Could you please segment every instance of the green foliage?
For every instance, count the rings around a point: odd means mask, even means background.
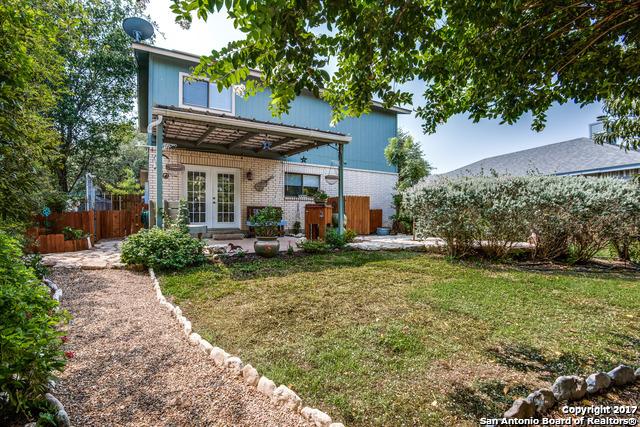
[[[293,234],[299,234],[301,231],[301,225],[300,221],[295,221],[293,224],[292,230]]]
[[[312,253],[310,254],[319,253],[324,253],[330,250],[330,246],[323,241],[317,240],[305,240],[297,245],[306,253]]]
[[[324,203],[328,200],[328,196],[327,193],[319,189],[308,191],[305,189],[307,195],[311,197],[313,197],[314,201],[318,203]]]
[[[140,195],[144,194],[144,189],[140,185],[134,175],[133,169],[126,168],[124,171],[125,177],[119,182],[114,185],[107,183],[105,185],[105,190],[113,195],[119,195],[123,196],[130,195]]]
[[[225,6],[229,17],[245,37],[203,57],[195,71],[227,87],[244,81],[252,68],[263,71],[262,80],[247,80],[247,95],[268,86],[272,91],[270,108],[275,115],[287,113],[295,96],[305,89],[327,100],[333,106],[333,121],[370,112],[373,98],[381,99],[385,105],[417,104],[405,84],[414,81],[425,82],[424,101],[415,109],[424,122],[425,131],[434,132],[437,126],[456,114],[468,112],[473,120],[496,118],[511,124],[527,113],[533,114],[533,129],[540,130],[544,125],[547,110],[554,103],[576,102],[582,104],[625,96],[634,99],[640,98],[637,4],[631,2],[521,1],[501,0],[486,2],[466,0],[380,2],[372,0],[352,2],[294,2],[286,0],[186,0],[173,2],[172,9],[180,23],[190,22],[194,14],[201,20]],[[337,70],[331,75],[325,70],[330,67]]]
[[[501,258],[507,256],[514,243],[530,241],[534,246],[534,256],[539,259],[567,258],[571,261],[580,262],[587,261],[613,241],[621,241],[638,235],[640,220],[640,188],[628,182],[613,178],[561,177],[554,176],[530,176],[526,177],[483,177],[434,180],[415,187],[405,193],[405,207],[413,213],[416,223],[416,234],[421,237],[440,237],[446,242],[449,255],[458,257],[479,251],[489,256]]]
[[[337,228],[327,228],[325,235],[325,242],[329,247],[334,248],[343,248],[346,244],[345,238],[344,234],[340,234]]]
[[[402,192],[411,187],[417,184],[423,179],[430,175],[432,168],[426,159],[420,146],[409,133],[399,129],[396,137],[390,138],[389,143],[385,149],[384,153],[387,160],[390,165],[395,166],[398,172],[398,180],[395,187],[397,193],[393,195],[393,201],[396,212],[393,218],[393,228],[395,232],[404,233],[412,232],[412,220],[411,213],[402,210]]]
[[[346,229],[343,234],[339,234],[338,228],[333,227],[326,230],[325,238],[325,242],[329,247],[334,248],[340,249],[345,247],[347,243],[349,243],[353,241],[357,235],[355,231],[351,229]]]
[[[81,229],[75,229],[71,227],[67,226],[62,229],[62,232],[64,236],[64,240],[75,240],[80,239],[87,236],[87,234]]]
[[[344,233],[344,239],[346,243],[350,243],[354,241],[355,237],[357,237],[357,233],[355,230],[351,229],[346,229]]]
[[[595,133],[593,137],[595,142],[601,144],[618,144],[626,149],[632,149],[636,150],[640,148],[640,98],[624,97],[605,100],[604,105],[605,116],[600,117],[603,127],[601,132]]]
[[[205,263],[204,248],[204,242],[191,237],[188,233],[183,232],[179,227],[173,227],[166,229],[155,227],[150,229],[144,229],[126,239],[122,246],[121,257],[122,262],[129,265],[142,265],[160,270],[178,270],[187,266]]]
[[[276,237],[278,234],[278,225],[282,219],[282,212],[280,209],[269,206],[260,210],[250,218],[250,222],[254,225],[256,232],[256,236],[261,237]]]
[[[424,178],[430,175],[432,168],[425,158],[419,143],[415,141],[409,133],[399,129],[396,137],[390,138],[389,143],[384,151],[385,156],[389,164],[396,167],[398,172],[398,182],[396,186],[397,191],[401,192],[414,185]]]
[[[105,1],[97,0],[83,0],[81,4],[83,8],[81,19],[82,32],[78,39],[80,46],[60,46],[60,51],[64,59],[65,70],[62,74],[67,89],[59,98],[52,116],[56,128],[60,133],[61,142],[57,148],[58,160],[52,167],[57,177],[58,188],[66,193],[73,191],[92,165],[115,156],[122,144],[133,139],[135,134],[131,113],[136,92],[136,63],[131,51],[131,40],[121,27],[122,19],[139,13],[138,1],[130,0]]]
[[[57,310],[59,305],[50,295],[49,289],[41,284],[32,270],[26,267],[21,260],[21,251],[17,241],[0,231],[0,349],[0,392],[5,393],[9,403],[0,407],[0,419],[20,413],[26,414],[33,408],[40,406],[49,381],[57,371],[61,371],[65,364],[61,338],[62,334],[56,329],[66,317],[65,313]]]
[[[33,253],[31,254],[27,254],[22,257],[22,260],[26,267],[32,270],[38,279],[42,279],[49,274],[49,269],[42,262],[43,258],[41,254],[37,253]]]
[[[26,2],[18,0],[3,0],[0,4],[0,39],[2,43],[0,66],[0,168],[0,217],[4,220],[27,220],[43,206],[43,198],[52,188],[49,172],[58,136],[48,117],[61,91],[65,90],[62,80],[65,72],[62,58],[59,54],[60,46],[65,43],[70,50],[76,47],[73,37],[77,28],[77,4],[64,0],[34,0]]]
[[[128,175],[128,170],[132,170],[134,179],[140,176],[141,169],[146,169],[148,160],[146,147],[147,141],[146,134],[137,133],[133,138],[125,138],[118,148],[117,153],[111,156],[103,158],[98,162],[95,162],[89,165],[88,171],[96,177],[96,181],[105,187],[108,184],[116,187],[119,182],[127,179]],[[84,177],[80,177],[80,181],[84,186]]]

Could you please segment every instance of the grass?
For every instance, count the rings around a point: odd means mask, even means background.
[[[337,419],[351,426],[380,425],[477,425],[478,417],[499,415],[515,397],[526,395],[532,387],[543,385],[559,374],[589,373],[623,363],[638,363],[640,301],[638,276],[630,273],[532,272],[513,266],[449,261],[433,255],[403,252],[358,252],[354,251],[201,267],[161,276],[162,286],[194,323],[195,332],[256,367],[260,373],[294,389],[308,405],[323,409]]]

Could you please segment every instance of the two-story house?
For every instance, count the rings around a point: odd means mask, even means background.
[[[140,130],[149,134],[149,196],[152,207],[160,198],[164,203],[186,200],[191,223],[205,225],[210,231],[246,229],[247,206],[280,206],[289,228],[298,220],[304,228],[304,205],[313,201],[307,194],[319,189],[334,197],[342,190],[344,195],[369,195],[371,209],[382,209],[385,224],[393,213],[392,197],[398,174],[385,160],[384,151],[389,139],[397,134],[397,115],[411,112],[401,108],[388,109],[375,102],[369,115],[345,119],[334,127],[330,126],[330,105],[306,92],[292,102],[290,113],[275,119],[268,109],[270,91],[266,90],[246,99],[232,88],[219,91],[216,85],[207,81],[190,79],[190,72],[199,60],[198,56],[135,42],[133,46],[138,64],[138,115]],[[253,72],[249,78],[259,78],[259,72]]]

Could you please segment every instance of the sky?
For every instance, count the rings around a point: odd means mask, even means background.
[[[484,158],[567,140],[576,138],[589,136],[588,125],[596,121],[597,116],[602,114],[601,104],[593,104],[582,107],[572,104],[554,105],[548,112],[546,128],[541,132],[531,131],[531,116],[523,116],[515,125],[500,125],[498,120],[485,120],[475,123],[464,115],[454,116],[446,123],[438,127],[434,134],[425,135],[421,128],[422,121],[413,114],[401,115],[398,120],[399,127],[411,133],[416,141],[420,142],[427,159],[435,169],[435,173],[444,173]],[[213,49],[219,49],[231,41],[241,39],[244,35],[235,28],[224,12],[210,15],[207,22],[194,19],[190,29],[185,30],[175,23],[170,7],[171,0],[150,0],[146,11],[159,28],[155,43],[159,47],[178,50],[195,54],[207,54]],[[414,95],[414,104],[419,105],[422,99],[423,82],[414,82],[406,86]]]

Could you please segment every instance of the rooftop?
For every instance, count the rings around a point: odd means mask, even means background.
[[[535,173],[547,175],[568,175],[607,171],[631,169],[640,167],[640,152],[632,150],[627,151],[615,145],[603,145],[595,144],[590,138],[579,138],[506,154],[487,158],[441,175],[452,177],[488,174],[493,172],[515,176],[520,176]]]

